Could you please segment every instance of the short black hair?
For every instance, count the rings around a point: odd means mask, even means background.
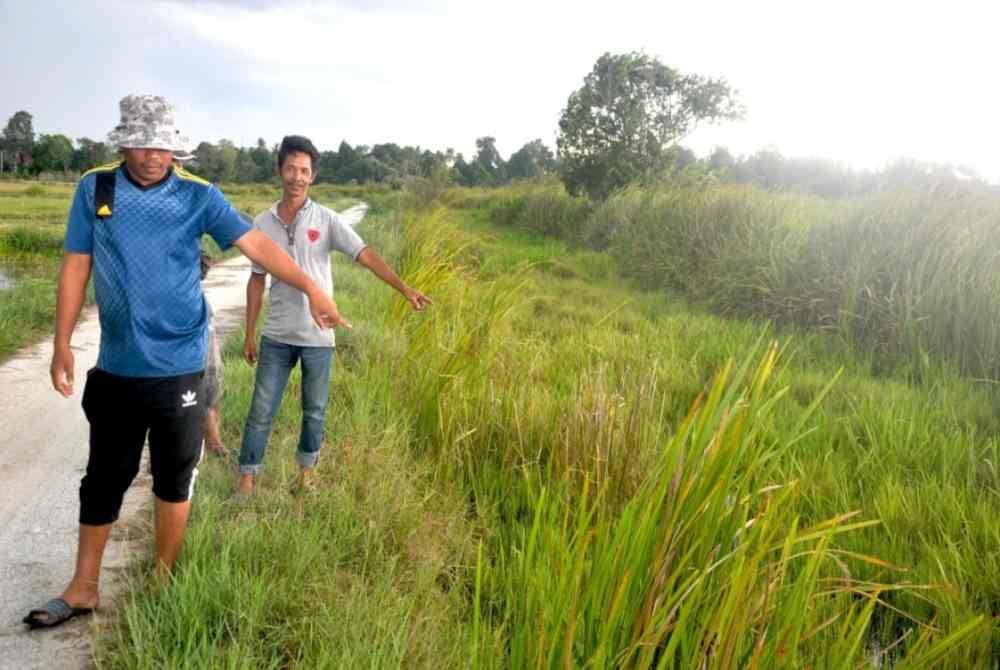
[[[303,136],[296,135],[284,136],[278,152],[278,169],[280,170],[289,154],[296,152],[306,153],[310,156],[312,169],[313,174],[318,173],[318,166],[320,158],[319,152],[311,141],[311,140]]]

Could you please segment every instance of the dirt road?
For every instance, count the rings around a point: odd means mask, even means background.
[[[79,482],[87,460],[88,426],[80,405],[86,371],[96,362],[100,333],[96,309],[90,308],[75,331],[72,343],[76,362],[74,395],[67,400],[52,390],[48,370],[52,352],[51,341],[24,349],[0,367],[0,668],[90,668],[91,628],[102,615],[75,621],[53,630],[28,632],[20,619],[33,607],[59,594],[69,579],[75,562]],[[124,510],[107,549],[102,586],[102,607],[113,606],[113,595],[134,550],[146,547],[148,532],[147,514],[141,512],[151,500],[150,481],[141,474],[127,495]],[[214,309],[220,335],[225,336],[242,322],[249,262],[243,256],[214,267],[205,283],[205,292]]]

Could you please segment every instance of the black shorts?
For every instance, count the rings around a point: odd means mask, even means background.
[[[80,488],[80,524],[103,525],[117,520],[124,494],[139,470],[142,451],[148,433],[154,496],[166,502],[184,502],[191,498],[198,465],[201,458],[206,405],[203,396],[203,372],[173,377],[142,378],[117,376],[94,368],[88,372],[82,404],[90,426],[90,446],[88,464]]]

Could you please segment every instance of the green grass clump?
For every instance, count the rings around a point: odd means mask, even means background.
[[[0,360],[44,336],[51,334],[53,328],[59,267],[62,253],[62,228],[35,224],[0,227],[0,267],[10,288],[0,289]],[[88,300],[93,300],[92,294],[88,294]]]
[[[54,322],[56,277],[58,273],[58,262],[30,264],[22,262],[13,267],[19,268],[10,273],[14,287],[0,291],[0,361],[25,346],[47,336],[51,336]],[[6,266],[8,271],[13,266]]]
[[[61,256],[63,248],[63,229],[54,227],[19,225],[0,230],[0,253],[7,255],[18,254],[37,254],[51,256]]]

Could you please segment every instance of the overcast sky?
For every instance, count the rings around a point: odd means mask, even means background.
[[[770,146],[787,155],[830,157],[858,167],[876,167],[899,156],[969,165],[991,180],[1000,182],[1000,158],[994,129],[1000,116],[995,37],[1000,13],[993,2],[751,0],[613,1],[348,0],[340,2],[225,1],[79,2],[0,0],[3,54],[0,60],[0,124],[21,108],[32,113],[36,132],[102,139],[118,120],[117,100],[132,92],[165,94],[178,108],[178,123],[194,142],[227,138],[246,146],[262,135],[270,144],[291,133],[307,134],[323,149],[335,149],[343,138],[353,145],[390,142],[473,153],[475,137],[493,135],[504,157],[535,137],[554,148],[560,110],[602,53],[641,50],[682,71],[724,77],[739,91],[749,113],[743,122],[699,129],[683,142],[703,155],[720,143],[739,155]]]

